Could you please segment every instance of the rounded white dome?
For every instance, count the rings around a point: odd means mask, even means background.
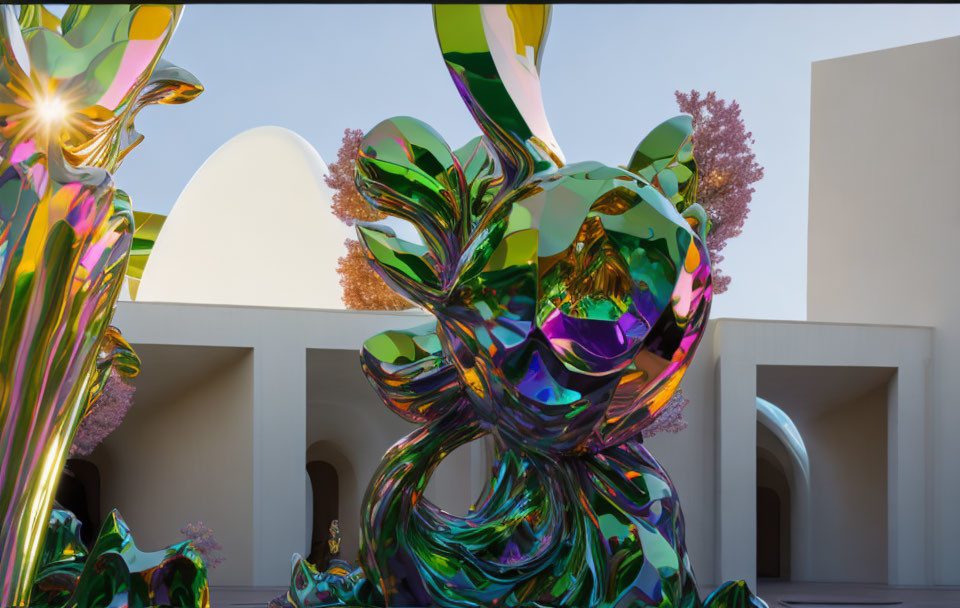
[[[331,213],[332,190],[322,180],[328,169],[317,151],[304,139],[288,129],[268,125],[243,132],[220,147],[198,170],[178,198],[159,235],[145,267],[137,297],[138,301],[343,309],[336,259],[345,253],[343,242],[354,233]]]

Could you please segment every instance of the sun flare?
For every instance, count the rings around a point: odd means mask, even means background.
[[[51,127],[63,124],[65,122],[68,112],[67,104],[60,98],[56,96],[52,96],[39,99],[35,106],[35,112],[39,121],[47,127]]]

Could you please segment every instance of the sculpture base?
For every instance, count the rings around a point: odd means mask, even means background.
[[[291,586],[287,593],[276,598],[269,603],[268,608],[387,608],[376,589],[380,586],[370,584],[359,567],[354,566],[343,560],[334,559],[326,571],[321,573],[314,565],[302,558],[298,553],[293,556],[293,568]],[[687,608],[770,608],[767,604],[750,590],[744,580],[726,582],[716,589],[702,603],[698,597],[685,599],[679,606]],[[610,606],[629,606],[633,608],[644,608],[648,605],[641,602],[623,603],[621,598],[611,603],[602,602],[590,608],[606,608]],[[537,603],[516,605],[516,608],[567,608],[559,606],[549,606]],[[435,606],[411,606],[403,608],[435,608]],[[651,606],[664,606],[662,602]],[[569,608],[586,608],[580,606]]]

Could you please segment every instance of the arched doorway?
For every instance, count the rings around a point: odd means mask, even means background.
[[[339,476],[336,468],[331,463],[321,460],[316,460],[307,463],[306,467],[310,482],[312,493],[312,532],[308,560],[323,570],[330,560],[331,554],[328,542],[330,525],[333,520],[339,520],[340,490]]]
[[[100,517],[100,489],[101,483],[99,469],[91,462],[78,459],[68,459],[58,484],[55,499],[63,508],[73,512],[81,523],[80,536],[86,546],[90,547],[97,535],[101,524]]]
[[[810,461],[803,438],[793,421],[783,410],[766,400],[757,397],[757,557],[758,577],[791,580],[810,580],[809,554],[810,514]],[[772,556],[776,550],[779,555],[779,567]]]
[[[758,447],[757,460],[757,480],[756,541],[757,577],[763,578],[789,580],[791,576],[791,505],[790,484],[783,468],[774,455],[766,450]]]

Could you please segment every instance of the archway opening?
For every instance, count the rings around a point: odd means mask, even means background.
[[[757,573],[758,577],[780,579],[782,574],[782,566],[780,557],[781,541],[780,543],[781,525],[780,517],[781,501],[776,492],[770,488],[758,486],[757,491]]]
[[[784,520],[781,506],[781,527],[789,529],[791,565],[787,570],[791,581],[886,583],[888,570],[887,481],[887,420],[891,407],[893,368],[834,366],[757,366],[757,406],[758,488],[761,484],[761,447],[771,456],[766,462],[778,466],[789,483],[787,493],[779,493],[782,505],[789,494],[790,523]],[[774,487],[769,478],[766,487]]]
[[[329,544],[331,523],[335,520],[339,520],[340,492],[339,476],[336,467],[327,461],[315,460],[307,463],[306,467],[312,490],[312,531],[309,556],[307,560],[324,570],[333,556]]]
[[[757,454],[757,488],[756,492],[757,508],[756,524],[757,530],[756,538],[757,572],[758,578],[789,580],[791,576],[791,504],[790,485],[783,467],[776,459],[774,455],[760,448]]]
[[[81,539],[87,547],[91,546],[97,535],[101,524],[100,515],[101,477],[97,466],[91,462],[79,459],[68,459],[58,484],[55,499],[63,508],[69,510],[77,517],[81,524],[80,533]]]

